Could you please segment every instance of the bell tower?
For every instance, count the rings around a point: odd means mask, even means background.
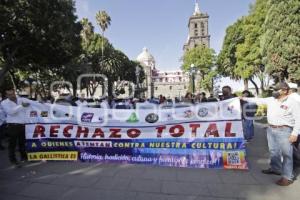
[[[188,27],[189,31],[187,41],[184,45],[183,49],[186,51],[190,49],[194,48],[200,45],[203,45],[209,48],[210,46],[210,37],[208,27],[208,21],[209,17],[207,13],[202,13],[200,10],[199,4],[196,0],[195,5],[195,9],[193,14],[189,19]]]

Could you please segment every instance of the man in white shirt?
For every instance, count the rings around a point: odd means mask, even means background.
[[[17,167],[21,166],[19,163],[16,158],[15,152],[17,143],[18,143],[18,147],[20,152],[21,158],[21,162],[26,161],[27,161],[27,155],[25,149],[25,141],[26,143],[25,134],[25,121],[26,117],[25,114],[26,109],[30,104],[28,99],[22,98],[16,96],[15,91],[14,89],[7,89],[6,92],[6,97],[8,98],[1,102],[2,107],[6,115],[7,128],[7,132],[9,139],[8,151],[9,155],[9,159],[11,163]]]
[[[261,171],[265,174],[271,174],[282,175],[282,178],[275,183],[281,186],[287,186],[293,183],[294,178],[293,173],[293,148],[292,143],[297,141],[297,138],[300,133],[300,104],[293,98],[289,97],[289,84],[282,82],[277,85],[273,93],[273,97],[267,98],[241,98],[244,100],[249,102],[253,102],[259,104],[266,104],[268,107],[267,114],[267,118],[269,125],[267,132],[267,137],[271,160],[270,164],[271,168]],[[281,157],[283,157],[283,162],[281,161]]]
[[[88,105],[87,101],[85,99],[85,95],[83,94],[81,94],[79,99],[75,102],[77,106],[87,107]]]

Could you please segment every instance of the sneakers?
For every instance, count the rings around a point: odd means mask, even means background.
[[[28,162],[27,158],[23,158],[19,161],[22,163],[27,163]]]
[[[18,162],[12,162],[12,163],[13,168],[17,169],[15,168],[21,168],[23,166]]]
[[[285,178],[282,177],[282,178],[277,181],[276,184],[280,186],[287,186],[293,183],[293,180],[289,180]]]
[[[263,170],[262,169],[262,173],[269,175],[281,175],[281,173],[279,172],[273,171],[270,167],[269,169]]]

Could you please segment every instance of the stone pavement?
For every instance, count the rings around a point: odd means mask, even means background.
[[[276,200],[282,199],[295,200],[300,198],[300,181],[298,180],[293,184],[287,187],[280,187],[273,183],[280,177],[276,176],[264,175],[259,171],[264,168],[268,168],[268,155],[264,128],[260,125],[256,125],[255,132],[255,137],[253,141],[247,145],[247,152],[250,170],[246,171],[221,170],[209,169],[192,169],[161,167],[140,165],[94,164],[74,162],[50,162],[30,163],[19,169],[14,169],[10,167],[7,158],[7,151],[0,151],[0,200],[91,200],[151,200],[227,200],[231,199],[264,200]]]

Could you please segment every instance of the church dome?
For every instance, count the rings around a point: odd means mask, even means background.
[[[151,55],[146,47],[144,47],[142,53],[139,54],[136,60],[142,64],[145,64],[147,66],[150,64],[154,64],[155,62],[155,60],[153,56]]]

